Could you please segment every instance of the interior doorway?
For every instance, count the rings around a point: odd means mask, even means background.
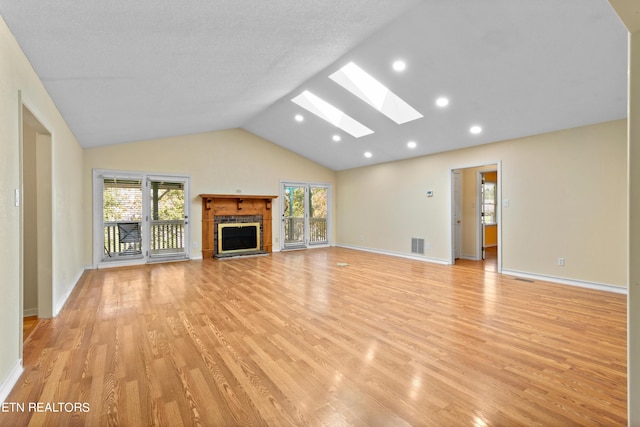
[[[452,211],[451,218],[452,227],[451,234],[451,264],[469,266],[491,271],[501,271],[501,212],[499,200],[500,196],[501,183],[499,179],[500,162],[456,169],[451,171]]]
[[[478,180],[480,184],[479,199],[480,197],[480,228],[481,236],[479,240],[481,257],[481,260],[496,259],[498,242],[497,233],[498,229],[497,222],[497,170],[492,170],[488,171],[480,170]]]
[[[20,149],[21,155],[21,190],[16,193],[16,203],[21,208],[21,231],[22,253],[21,308],[22,318],[20,335],[22,343],[34,329],[39,319],[52,317],[53,313],[52,288],[52,242],[52,220],[53,216],[52,201],[52,135],[27,107],[22,104]]]

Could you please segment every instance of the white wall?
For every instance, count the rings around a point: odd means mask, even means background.
[[[451,252],[451,207],[450,170],[502,161],[502,197],[509,200],[509,208],[502,208],[502,267],[506,270],[555,278],[626,287],[626,255],[627,228],[626,222],[626,121],[616,121],[401,161],[337,172],[337,244],[409,255],[411,237],[421,237],[431,246],[424,258],[447,262]],[[566,265],[560,268],[556,262],[559,257],[566,258]],[[434,197],[425,197],[426,190],[434,190]]]
[[[269,195],[280,195],[280,181],[319,182],[335,185],[335,172],[241,129],[232,129],[222,131],[137,142],[87,149],[84,154],[84,188],[85,200],[92,200],[92,169],[106,169],[191,175],[191,241],[198,243],[198,248],[192,251],[192,257],[201,256],[201,224],[202,218],[200,194],[235,194],[240,189],[242,194]],[[86,265],[92,264],[92,203],[86,203],[84,210],[84,230],[87,237],[84,247]],[[274,250],[279,249],[280,223],[280,200],[276,199],[273,204],[273,236]]]
[[[51,268],[51,297],[41,315],[55,314],[83,271],[82,249],[84,239],[83,230],[75,225],[81,221],[82,203],[82,150],[17,43],[4,21],[0,18],[0,133],[0,204],[0,322],[0,341],[2,345],[0,352],[0,398],[12,382],[21,358],[20,332],[22,327],[21,266],[21,208],[14,205],[14,190],[22,188],[20,146],[22,101],[51,135],[51,161],[50,170],[52,219],[51,242],[53,257]]]

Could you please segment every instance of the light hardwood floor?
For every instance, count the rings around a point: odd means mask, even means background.
[[[195,261],[86,272],[57,319],[43,320],[25,344],[25,371],[6,402],[87,402],[89,412],[0,412],[0,425],[111,425],[132,426],[339,425],[512,426],[626,425],[626,296],[541,282],[530,283],[477,268],[478,264],[444,266],[340,248],[330,248],[272,254],[264,257]]]
[[[38,326],[39,320],[37,316],[27,316],[29,317],[24,317],[23,322],[23,339],[26,340],[35,329]]]

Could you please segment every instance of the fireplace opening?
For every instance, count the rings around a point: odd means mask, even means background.
[[[226,254],[260,250],[260,223],[255,222],[253,223],[226,223],[218,224],[218,254]]]

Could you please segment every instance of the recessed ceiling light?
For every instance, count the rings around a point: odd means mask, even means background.
[[[440,107],[444,107],[448,105],[449,103],[449,99],[445,97],[439,97],[436,101],[436,105]]]
[[[302,115],[298,114],[296,115],[295,116],[295,120],[299,122],[301,122],[305,119],[304,118]]]
[[[415,141],[409,141],[407,144],[408,147],[412,149],[415,148],[416,148],[417,144]]]
[[[400,72],[404,71],[406,68],[406,62],[402,60],[395,60],[392,66],[395,71]]]
[[[401,124],[418,119],[424,116],[370,75],[354,63],[351,62],[328,77],[356,96],[391,119],[398,124]]]
[[[374,133],[374,131],[370,129],[327,102],[308,91],[304,91],[299,95],[291,100],[293,102],[309,111],[344,131],[357,138]]]
[[[479,126],[475,125],[470,128],[470,132],[473,134],[478,134],[482,132],[482,128]]]
[[[366,158],[370,158],[372,157],[372,153],[370,152],[365,152],[364,155]]]
[[[339,135],[333,135],[333,138],[332,136],[333,141],[337,142],[341,141],[341,136]]]

